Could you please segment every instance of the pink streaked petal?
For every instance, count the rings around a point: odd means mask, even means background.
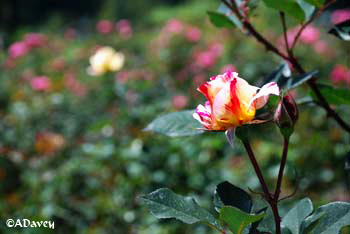
[[[239,82],[237,78],[235,78],[230,84],[230,108],[234,114],[238,114],[236,113],[240,111],[240,101],[237,94],[237,86]]]
[[[239,101],[236,95],[236,85],[237,81],[235,78],[230,84],[230,86],[227,86],[220,90],[220,91],[215,97],[214,103],[213,106],[213,117],[218,125],[219,128],[225,128],[228,126],[237,126],[238,122],[237,118],[239,114],[240,108]]]
[[[248,82],[243,79],[238,77],[237,79],[236,90],[239,101],[241,104],[241,108],[245,109],[244,110],[249,109],[248,106],[250,102],[251,99],[256,95],[257,91],[259,88],[255,86],[250,85]]]
[[[193,118],[194,118],[200,122],[204,127],[210,129],[212,124],[211,113],[211,109],[209,104],[209,108],[207,108],[200,104],[201,105],[198,105],[196,109],[196,113],[193,114]]]
[[[236,72],[228,71],[226,72],[222,75],[223,79],[225,82],[229,82],[237,78],[238,78],[238,73]]]
[[[193,116],[193,118],[200,122],[203,126],[204,127],[208,129],[211,129],[211,119],[207,117],[205,118],[204,119],[202,115],[201,117],[198,113],[194,113],[192,116]]]
[[[238,73],[236,72],[227,71],[227,72],[217,76],[213,76],[211,77],[209,82],[207,82],[199,87],[198,90],[204,94],[209,92],[213,92],[216,93],[228,83],[235,79],[239,79],[245,81],[243,82],[247,82],[238,77]]]
[[[196,109],[196,112],[205,112],[206,110],[206,109],[203,105],[199,104]]]
[[[205,103],[205,107],[207,110],[207,111],[211,113],[211,106],[209,101],[206,101]]]
[[[214,98],[217,94],[226,84],[228,82],[226,78],[223,77],[223,75],[220,75],[213,79],[211,81],[207,82],[199,87],[197,90],[204,94],[206,98],[207,98],[211,105],[213,105],[214,101]]]
[[[218,76],[211,76],[210,79],[211,81],[216,79]]]
[[[273,94],[278,96],[280,94],[280,90],[276,82],[272,82],[265,84],[259,91],[251,100],[248,106],[249,109],[254,102],[255,100],[256,105],[256,109],[259,109],[263,107],[267,102],[270,94]]]
[[[205,119],[210,119],[210,114],[209,114],[205,112],[196,112],[200,117],[202,120]]]
[[[218,93],[215,97],[215,99],[213,105],[213,114],[215,117],[215,119],[219,119],[224,115],[227,110],[226,106],[229,104],[230,104],[230,90],[227,86],[222,89]]]
[[[210,115],[211,113],[211,111],[210,102],[208,106],[207,102],[208,104],[208,100],[205,105],[206,106],[201,105],[201,104],[197,106],[196,111],[198,113],[205,113],[206,115]]]
[[[198,113],[193,113],[193,115],[192,115],[194,119],[198,120],[201,124],[203,122],[202,119]]]
[[[208,92],[208,89],[209,83],[207,82],[197,88],[197,90],[203,94],[208,100],[210,100]]]

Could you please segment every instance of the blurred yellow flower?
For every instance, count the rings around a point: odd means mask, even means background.
[[[35,148],[38,153],[46,155],[51,155],[57,152],[63,148],[65,144],[65,138],[61,135],[56,133],[50,132],[43,132],[37,134],[35,142]]]
[[[121,69],[123,67],[125,58],[123,53],[119,52],[117,52],[111,47],[103,47],[99,49],[98,49],[94,55],[90,57],[90,67],[88,67],[87,71],[89,75],[96,76],[102,75],[106,73],[106,72],[117,71]]]

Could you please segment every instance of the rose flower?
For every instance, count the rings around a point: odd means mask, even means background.
[[[197,90],[205,95],[208,101],[204,105],[198,105],[196,112],[192,116],[197,120],[208,130],[222,131],[245,124],[251,123],[255,116],[256,110],[262,108],[267,102],[270,94],[279,95],[279,88],[275,82],[273,82],[266,84],[261,88],[250,85],[243,79],[238,77],[238,73],[234,72],[227,72],[217,76],[211,77],[211,81],[207,82],[199,87]]]

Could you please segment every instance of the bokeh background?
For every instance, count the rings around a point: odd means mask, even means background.
[[[238,30],[217,29],[209,21],[206,12],[217,8],[220,1],[202,0],[83,1],[2,0],[0,6],[0,233],[14,233],[5,224],[6,219],[55,220],[55,230],[36,228],[34,233],[138,233],[143,234],[186,233],[213,233],[208,227],[201,225],[185,225],[175,220],[157,220],[139,202],[138,197],[161,187],[168,187],[180,194],[193,196],[203,206],[213,212],[212,196],[217,183],[227,180],[245,189],[259,190],[258,181],[239,141],[235,141],[236,147],[232,150],[221,133],[208,133],[193,137],[171,138],[142,131],[159,114],[194,108],[206,99],[195,89],[212,76],[228,70],[236,71],[252,84],[257,85],[283,62]],[[346,154],[349,150],[349,138],[322,109],[307,101],[310,94],[307,86],[302,86],[292,92],[299,103],[300,117],[292,138],[286,174],[283,184],[283,196],[288,195],[298,188],[293,198],[281,203],[287,209],[295,198],[311,197],[316,206],[338,200],[348,201],[349,184],[344,167]],[[344,0],[330,8],[302,34],[296,53],[308,71],[319,70],[319,82],[350,88],[350,44],[326,33],[333,24],[350,17],[350,8]],[[261,127],[251,141],[271,187],[277,175],[282,140],[276,127],[268,124]],[[89,75],[90,57],[102,46],[109,46],[125,55],[125,63],[121,69],[96,76]],[[279,47],[283,47],[282,28],[276,18],[277,14],[266,9],[260,2],[252,17],[257,28]],[[347,106],[336,106],[337,111],[349,122],[350,110]],[[296,22],[288,18],[289,36],[295,33]],[[15,229],[21,233],[32,233],[32,229]]]

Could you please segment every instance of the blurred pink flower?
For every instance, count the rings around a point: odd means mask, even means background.
[[[172,104],[175,109],[182,109],[186,107],[188,103],[188,99],[187,96],[181,95],[177,95],[172,98]]]
[[[64,34],[64,38],[68,40],[71,40],[76,38],[77,37],[77,33],[76,29],[72,28],[69,28],[65,30]]]
[[[186,31],[185,38],[189,41],[193,42],[197,42],[201,37],[201,30],[199,28],[195,27],[189,27]]]
[[[223,51],[223,47],[221,44],[217,43],[210,45],[208,50],[200,52],[194,54],[195,60],[195,64],[199,66],[200,67],[208,69],[215,65],[216,62],[218,58],[222,53]]]
[[[294,28],[287,31],[287,38],[288,46],[290,47],[292,44],[297,33],[298,29],[299,28]],[[277,41],[278,47],[282,49],[283,48],[285,48],[285,42],[284,35],[281,35],[278,39]]]
[[[62,58],[57,58],[53,59],[50,63],[51,70],[52,69],[56,71],[63,71],[64,67],[65,67],[65,63],[66,63],[64,59]]]
[[[198,86],[204,83],[205,83],[205,82],[207,78],[205,75],[200,73],[200,74],[195,75],[193,79],[193,82],[195,86]]]
[[[29,49],[26,43],[21,41],[20,42],[16,42],[11,45],[8,50],[9,56],[10,58],[14,59],[22,57],[28,53]]]
[[[203,52],[199,52],[195,57],[195,63],[199,66],[203,68],[210,68],[215,65],[217,57],[215,54],[210,51],[205,51]]]
[[[130,72],[128,71],[121,71],[116,74],[116,79],[119,83],[123,84],[127,83],[128,79],[129,81],[130,76]]]
[[[3,65],[5,69],[13,69],[16,65],[15,61],[13,61],[15,60],[11,58],[7,58],[4,63],[4,65]]]
[[[64,75],[64,80],[66,87],[76,95],[79,96],[85,96],[87,91],[86,87],[77,80],[76,79],[75,74],[72,72],[66,72]]]
[[[222,54],[224,49],[222,45],[218,43],[213,43],[215,44],[211,44],[209,47],[209,49],[214,55],[218,56]]]
[[[333,69],[331,72],[331,80],[334,84],[338,84],[344,82],[350,84],[350,70],[347,69],[345,65],[339,64],[337,64]]]
[[[220,73],[231,72],[236,72],[237,70],[236,66],[232,64],[228,64],[224,66],[223,66],[220,71],[222,72]]]
[[[300,36],[300,40],[304,43],[307,44],[311,44],[319,40],[320,34],[320,30],[315,27],[311,25],[308,25],[303,31]]]
[[[322,40],[320,40],[318,41],[313,44],[312,45],[315,52],[321,55],[324,54],[328,54],[329,48],[326,42]]]
[[[169,20],[168,20],[165,26],[165,31],[172,33],[180,33],[183,29],[183,23],[179,20],[174,18]]]
[[[125,19],[121,19],[123,20],[119,20],[116,24],[116,29],[119,34],[121,38],[126,39],[128,39],[132,37],[133,32],[132,27],[129,21]]]
[[[31,82],[32,89],[36,91],[48,91],[50,90],[52,85],[50,79],[48,77],[44,76],[36,76],[38,77],[34,77],[30,82]]]
[[[331,18],[332,25],[333,24],[338,24],[344,21],[349,20],[350,20],[350,9],[342,9],[340,10],[336,10],[332,13]]]
[[[29,33],[24,36],[24,41],[28,47],[29,48],[34,48],[43,46],[47,41],[47,37],[45,35],[38,33]]]
[[[101,21],[97,22],[96,27],[97,31],[102,34],[108,34],[112,32],[113,28],[113,23],[109,20],[99,20]]]
[[[30,82],[30,81],[34,76],[33,70],[31,69],[27,69],[23,71],[21,75],[21,76],[25,81]]]
[[[301,42],[305,44],[312,44],[318,41],[320,36],[320,31],[315,27],[311,25],[310,25],[306,27],[300,35],[299,39],[300,41]],[[298,27],[295,27],[287,31],[287,39],[289,47],[291,46],[297,34],[300,29],[299,25]],[[280,47],[285,48],[285,42],[283,34],[282,36],[280,36],[277,43],[279,46]]]

